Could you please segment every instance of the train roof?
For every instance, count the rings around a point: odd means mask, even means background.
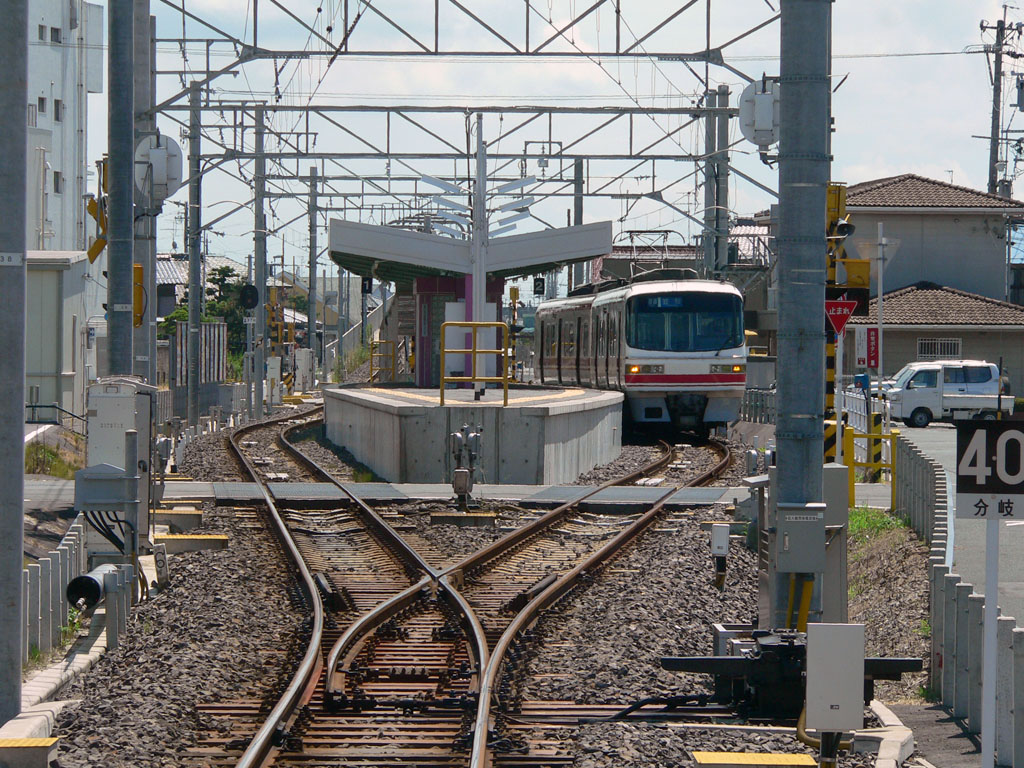
[[[724,281],[697,279],[687,279],[685,280],[667,280],[649,281],[629,284],[610,290],[579,296],[551,300],[543,302],[538,306],[538,311],[547,311],[575,307],[598,306],[615,302],[627,297],[642,295],[691,292],[728,294],[742,297],[741,293],[735,285]]]

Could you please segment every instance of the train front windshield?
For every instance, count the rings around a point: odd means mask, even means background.
[[[716,351],[743,346],[744,340],[741,297],[724,293],[705,293],[687,292],[636,296],[628,300],[626,333],[628,346],[638,349],[657,351],[686,352]]]

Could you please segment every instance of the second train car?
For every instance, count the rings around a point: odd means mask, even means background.
[[[742,295],[734,285],[722,281],[691,279],[687,270],[650,272],[627,283],[617,282],[595,286],[590,293],[541,303],[536,314],[537,353],[540,382],[623,391],[629,416],[636,423],[670,423],[680,429],[704,433],[737,419],[747,378]]]

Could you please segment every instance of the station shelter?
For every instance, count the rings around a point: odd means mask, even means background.
[[[334,262],[349,272],[395,284],[396,301],[412,305],[413,311],[400,335],[410,335],[415,341],[415,383],[417,387],[438,388],[440,381],[441,326],[443,322],[472,320],[474,256],[470,242],[441,235],[332,219],[329,234],[329,255]],[[612,249],[612,226],[610,220],[578,226],[551,229],[490,239],[479,249],[486,278],[484,320],[501,321],[505,280],[548,272],[569,264],[586,261],[609,254]],[[449,340],[448,347],[461,346]],[[449,364],[449,373],[459,374]],[[484,338],[496,341],[494,335]]]

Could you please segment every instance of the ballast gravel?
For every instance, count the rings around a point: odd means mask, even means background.
[[[184,753],[196,745],[198,733],[225,727],[195,709],[198,704],[249,697],[264,698],[290,677],[297,645],[294,638],[306,627],[305,610],[279,548],[264,528],[236,515],[233,509],[207,506],[202,533],[226,533],[230,539],[226,550],[176,554],[169,558],[171,582],[168,588],[133,608],[120,646],[102,657],[91,671],[59,693],[57,698],[78,700],[60,712],[54,735],[60,737],[59,765],[63,768],[177,767],[187,763]]]

